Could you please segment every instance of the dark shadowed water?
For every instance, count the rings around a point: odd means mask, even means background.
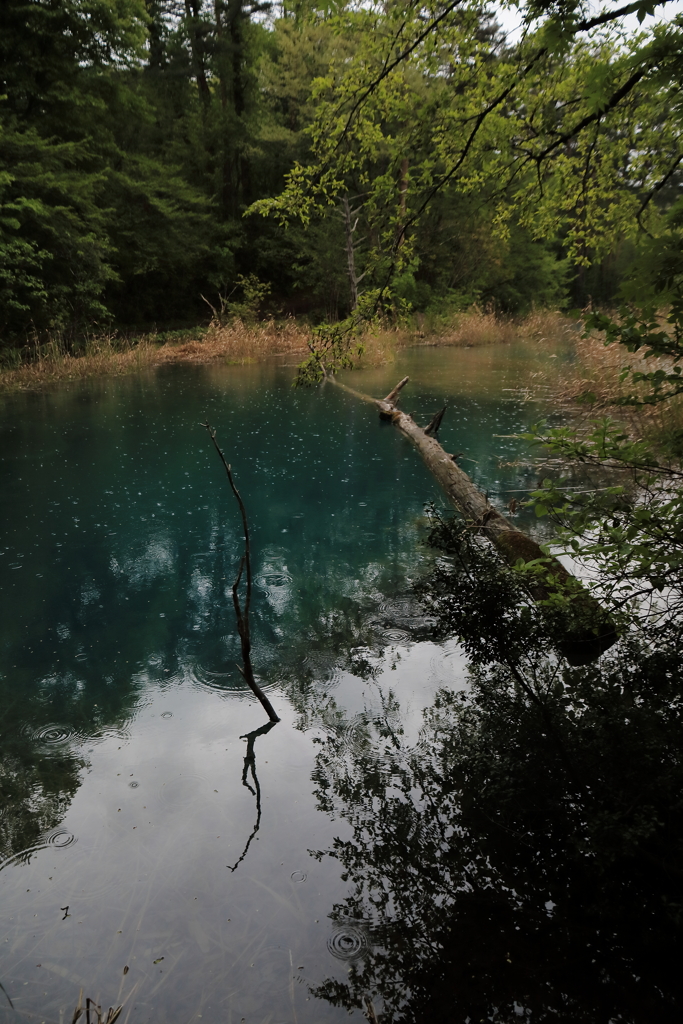
[[[433,557],[425,546],[424,503],[443,499],[413,449],[369,407],[332,387],[294,392],[292,366],[173,366],[139,377],[90,381],[5,399],[0,410],[0,687],[2,701],[0,803],[1,993],[8,1018],[10,1000],[21,1019],[70,1022],[80,988],[107,1007],[128,998],[131,1022],[335,1023],[349,1014],[312,991],[325,982],[345,979],[373,940],[371,923],[329,917],[351,886],[337,859],[311,855],[351,835],[349,826],[322,797],[316,755],[329,743],[356,756],[374,782],[393,765],[375,739],[378,728],[418,742],[423,712],[439,688],[464,686],[464,659],[454,642],[434,643],[409,586]],[[404,407],[424,422],[448,399],[441,439],[497,503],[504,504],[533,478],[511,463],[522,446],[507,437],[539,417],[538,405],[521,402],[510,389],[527,384],[536,364],[525,349],[421,350],[403,354],[396,366],[354,375],[353,386],[380,395],[409,372]],[[200,421],[214,424],[246,503],[252,529],[255,582],[253,625],[255,669],[283,721],[271,729],[234,665],[240,655],[229,592],[241,551],[240,521],[222,469]]]

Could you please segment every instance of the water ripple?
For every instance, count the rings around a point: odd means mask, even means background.
[[[264,572],[256,578],[255,582],[261,589],[268,590],[275,588],[283,587],[293,582],[293,578],[286,572],[273,572]]]
[[[29,739],[48,745],[58,745],[66,742],[78,736],[77,732],[72,726],[63,724],[49,723],[33,728],[27,724],[22,730],[22,734]]]
[[[232,674],[223,670],[213,670],[206,667],[200,663],[189,663],[186,667],[188,674],[188,681],[192,684],[208,688],[214,690],[225,690],[230,684],[232,678]]]
[[[405,644],[410,642],[411,638],[410,634],[408,631],[398,628],[389,628],[380,630],[380,636],[386,643],[395,644]]]
[[[368,719],[365,714],[358,714],[351,719],[343,722],[335,730],[336,738],[345,749],[357,753],[361,752],[369,747],[371,739]]]
[[[30,862],[31,856],[35,853],[53,847],[59,849],[65,848],[76,842],[76,837],[68,830],[64,828],[57,828],[43,837],[41,841],[32,846],[13,854],[0,863],[0,871],[11,865],[18,865]]]
[[[366,951],[368,946],[367,937],[361,929],[351,923],[346,922],[328,938],[327,946],[330,952],[335,958],[346,961],[353,961],[359,959]]]
[[[50,846],[54,846],[58,848],[64,848],[71,845],[76,842],[76,837],[68,830],[64,828],[58,828],[49,833],[45,838],[45,847]]]

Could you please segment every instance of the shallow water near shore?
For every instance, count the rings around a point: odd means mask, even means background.
[[[386,727],[419,744],[423,713],[439,689],[466,686],[465,661],[455,642],[435,643],[410,585],[430,564],[424,503],[443,505],[442,495],[410,445],[368,407],[333,386],[294,392],[292,367],[272,362],[248,366],[169,366],[137,377],[95,380],[6,398],[0,410],[0,683],[3,711],[0,875],[3,927],[0,973],[8,1019],[70,1021],[80,988],[104,1007],[126,1001],[122,1019],[136,1021],[333,1022],[348,1018],[348,1011],[313,993],[325,980],[345,978],[373,941],[372,922],[331,919],[331,910],[350,890],[335,858],[313,856],[348,835],[348,825],[321,800],[316,757],[328,744],[351,753],[373,778],[385,770],[376,730]],[[543,407],[522,395],[540,366],[537,348],[522,345],[473,349],[414,349],[401,354],[394,366],[353,374],[352,387],[384,395],[405,372],[412,376],[402,404],[422,423],[448,402],[440,440],[501,509],[535,480],[528,468],[513,464],[525,447],[510,437],[538,419]],[[247,507],[252,533],[254,580],[253,633],[255,670],[282,720],[271,729],[235,666],[240,654],[230,593],[242,549],[241,523],[222,468],[201,422],[214,425]]]

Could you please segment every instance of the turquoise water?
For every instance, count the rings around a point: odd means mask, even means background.
[[[425,709],[439,688],[465,686],[465,661],[454,642],[434,643],[409,585],[429,565],[424,504],[442,496],[411,446],[364,404],[333,387],[294,392],[292,367],[273,363],[250,366],[179,366],[132,378],[95,380],[5,399],[0,410],[0,683],[3,710],[0,821],[0,887],[3,921],[0,980],[20,1019],[70,1021],[80,989],[106,1007],[126,1001],[131,1021],[335,1022],[349,1013],[312,993],[326,980],[345,977],[371,938],[329,916],[350,888],[336,860],[311,856],[348,834],[348,826],[320,798],[315,756],[327,742],[370,755],[377,720],[417,739]],[[508,437],[539,417],[539,404],[522,402],[514,389],[527,385],[538,356],[531,348],[407,351],[394,366],[353,374],[352,386],[381,396],[406,372],[412,376],[402,405],[424,423],[448,400],[441,440],[501,507],[535,478],[514,462],[521,445]],[[283,720],[271,730],[234,664],[240,655],[230,594],[242,546],[239,515],[201,421],[214,424],[243,496],[251,524],[255,583],[252,629],[254,669]],[[380,754],[367,770],[382,775]]]

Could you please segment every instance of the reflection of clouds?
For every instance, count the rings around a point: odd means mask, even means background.
[[[93,580],[83,585],[81,593],[81,603],[85,606],[99,602],[101,595]]]
[[[293,596],[293,580],[288,570],[283,554],[276,549],[266,549],[263,562],[255,575],[255,583],[266,595],[267,601],[274,612],[278,615],[283,615]]]
[[[209,577],[199,568],[195,568],[191,574],[187,592],[188,600],[192,607],[192,627],[195,631],[200,629],[203,621],[209,616],[214,603],[213,590],[213,584]]]
[[[173,546],[170,536],[156,535],[150,539],[140,554],[127,556],[119,561],[113,557],[110,562],[110,568],[113,574],[117,576],[123,575],[127,577],[130,584],[137,585],[150,582],[159,576],[168,574],[174,569],[174,559]]]

